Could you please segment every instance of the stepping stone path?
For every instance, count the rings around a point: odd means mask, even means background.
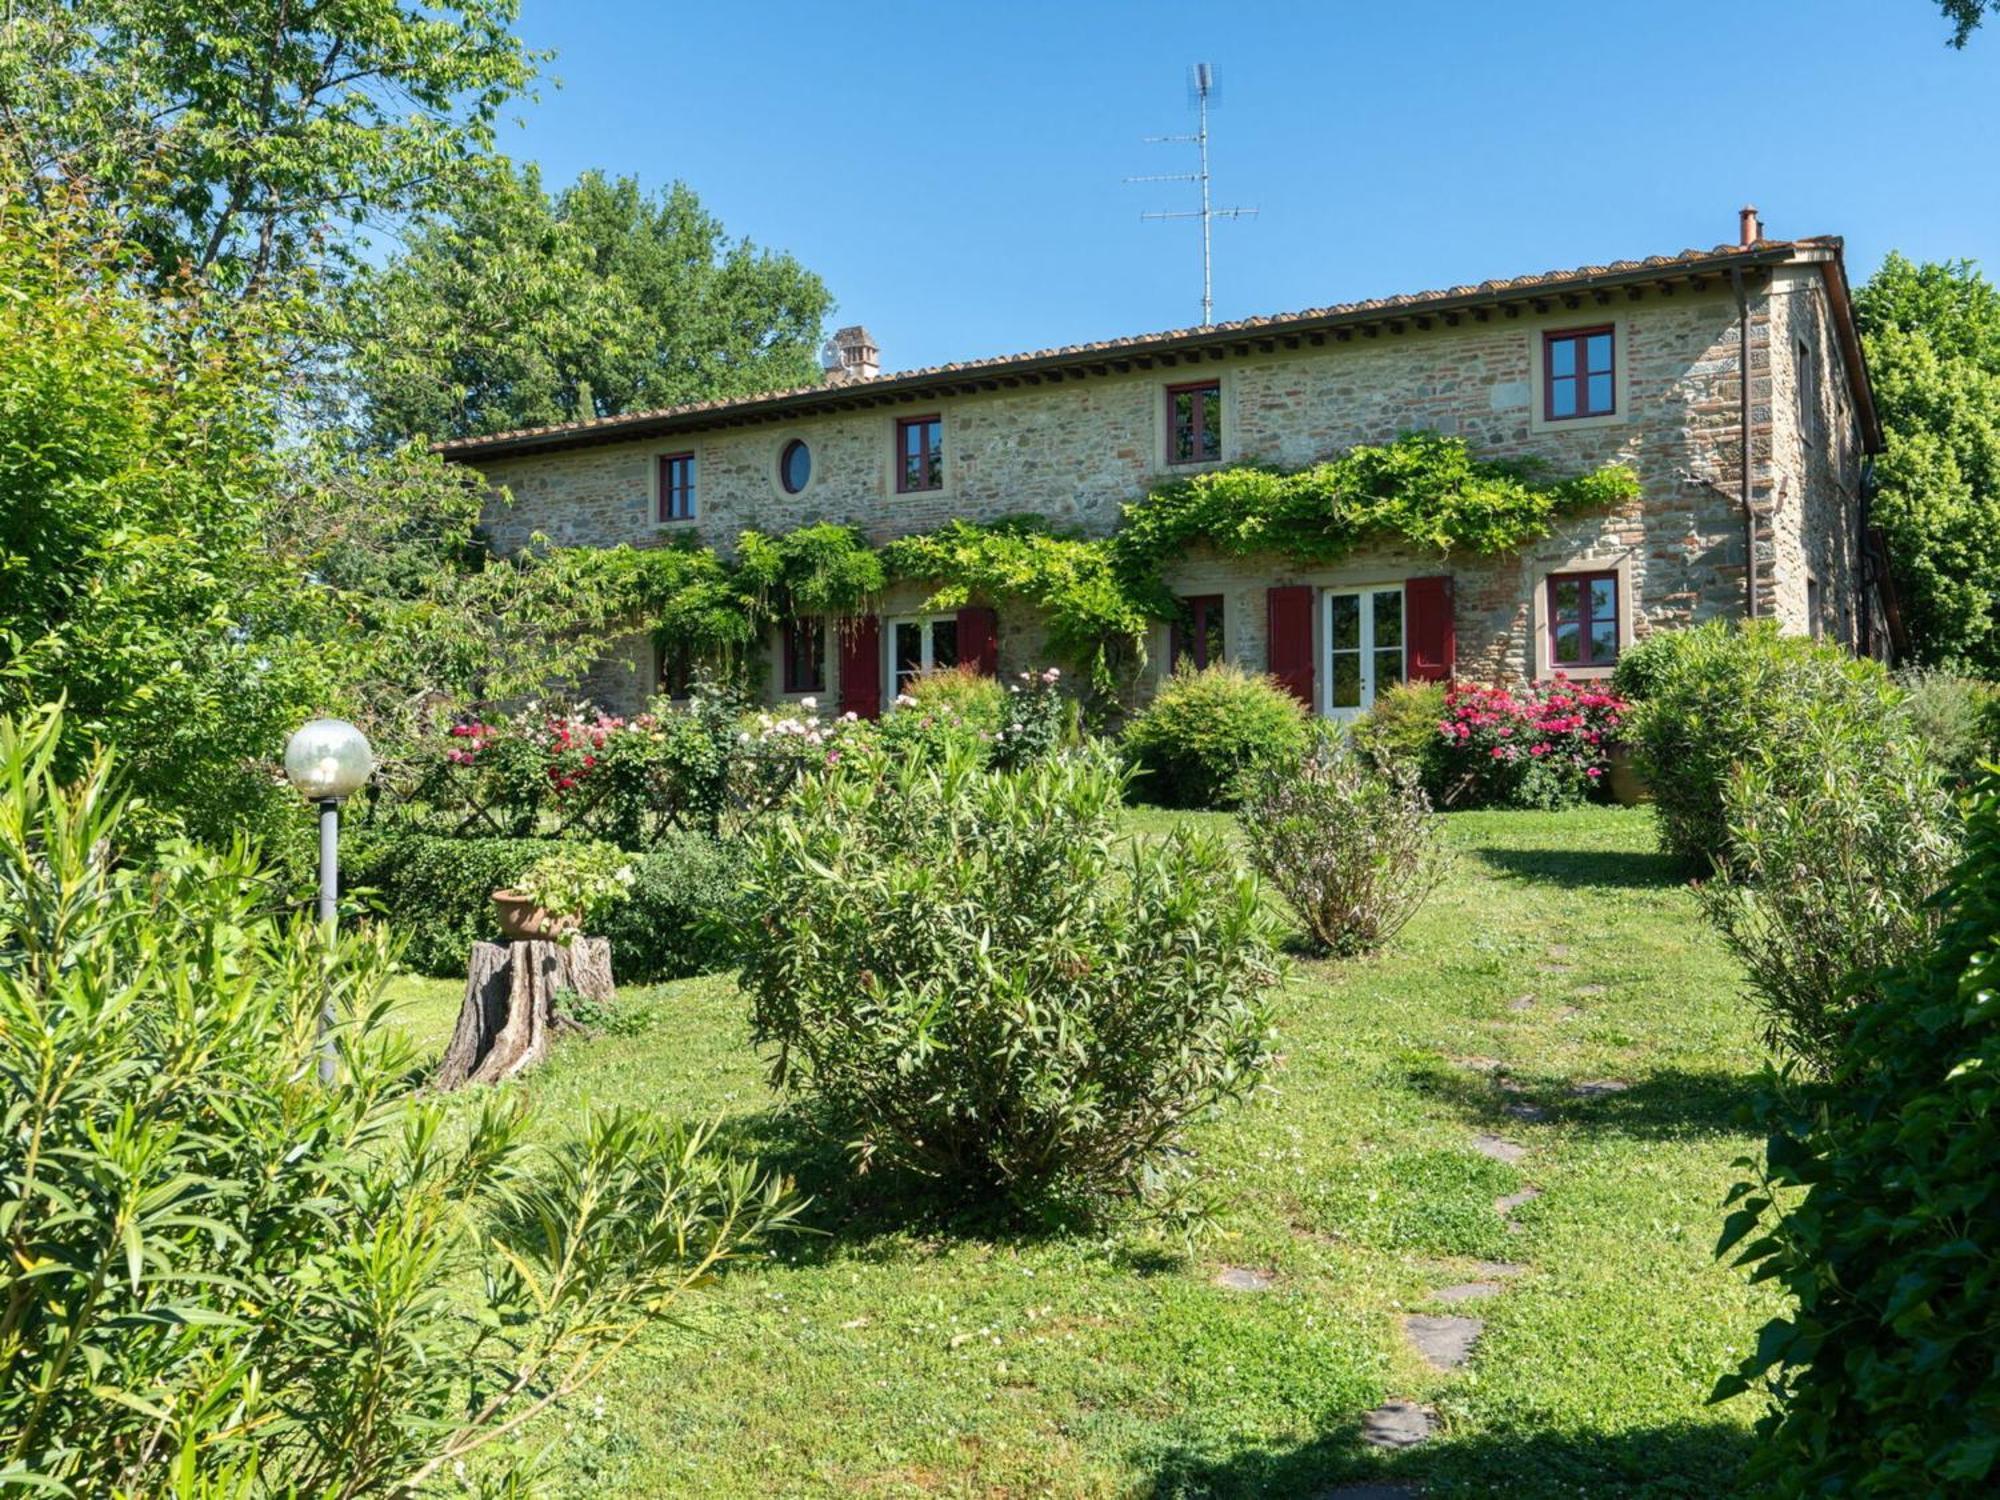
[[[1600,997],[1609,993],[1609,986],[1601,983],[1592,983],[1578,986],[1574,989],[1574,993],[1579,996],[1590,997]]]
[[[1525,1012],[1533,1009],[1537,1002],[1537,997],[1531,993],[1519,997],[1509,1002],[1507,1008],[1511,1012]]]
[[[1483,1330],[1483,1320],[1455,1314],[1451,1315],[1406,1315],[1403,1320],[1405,1335],[1418,1352],[1433,1369],[1446,1372],[1462,1368],[1469,1359],[1474,1345]]]
[[[1488,1133],[1480,1133],[1473,1138],[1473,1147],[1479,1154],[1500,1162],[1510,1164],[1518,1162],[1525,1154],[1525,1148],[1502,1137]]]
[[[1495,1211],[1504,1217],[1510,1217],[1516,1209],[1540,1197],[1541,1189],[1530,1186],[1519,1191],[1496,1199],[1494,1205]]]
[[[1630,1084],[1620,1080],[1595,1080],[1580,1083],[1572,1086],[1569,1091],[1572,1096],[1580,1098],[1595,1098],[1624,1092],[1630,1088]]]
[[[1497,1281],[1480,1280],[1442,1288],[1431,1294],[1434,1300],[1453,1305],[1464,1302],[1482,1300],[1499,1295],[1504,1289],[1501,1283]]]
[[[1541,1106],[1521,1101],[1513,1101],[1504,1106],[1505,1112],[1512,1117],[1529,1122],[1540,1122],[1548,1119],[1548,1111]]]
[[[1551,944],[1546,948],[1545,952],[1547,959],[1557,962],[1565,962],[1572,956],[1572,949],[1566,944]]]
[[[1275,1275],[1267,1271],[1247,1267],[1225,1266],[1215,1278],[1217,1285],[1237,1291],[1264,1291],[1272,1289],[1276,1283]]]
[[[1431,1436],[1434,1428],[1434,1418],[1429,1409],[1408,1400],[1390,1400],[1363,1417],[1362,1437],[1364,1442],[1374,1447],[1396,1449],[1412,1447],[1425,1441]]]
[[[1529,1267],[1518,1263],[1499,1261],[1477,1261],[1473,1263],[1473,1271],[1479,1277],[1493,1279],[1510,1279],[1525,1274]]]

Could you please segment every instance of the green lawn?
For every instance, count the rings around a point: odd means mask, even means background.
[[[790,1127],[746,1041],[745,1005],[722,977],[625,994],[647,1021],[641,1033],[572,1043],[522,1086],[567,1130],[591,1103],[643,1103],[673,1115],[720,1116],[726,1138],[781,1164],[818,1198],[808,1219],[830,1232],[728,1273],[683,1330],[661,1330],[549,1429],[555,1494],[583,1496],[1309,1496],[1348,1479],[1411,1477],[1429,1494],[1713,1496],[1732,1492],[1752,1406],[1703,1407],[1705,1394],[1771,1310],[1763,1297],[1710,1257],[1733,1159],[1753,1146],[1732,1121],[1761,1064],[1754,1024],[1730,962],[1653,846],[1649,814],[1595,808],[1560,814],[1455,814],[1447,822],[1458,857],[1449,881],[1380,959],[1342,964],[1300,961],[1279,1003],[1284,1063],[1261,1098],[1219,1113],[1192,1138],[1223,1201],[1219,1235],[1194,1250],[1136,1230],[1098,1239],[994,1238],[923,1220]],[[1405,1345],[1403,1314],[1457,1311],[1486,1321],[1468,1367],[1432,1372]],[[1388,1456],[1358,1442],[1363,1414],[1398,1396],[1435,1405],[1440,1432],[1427,1444]],[[410,980],[407,1025],[440,1044],[458,1003],[453,984]],[[1499,1297],[1450,1309],[1432,1300],[1487,1259],[1522,1266]],[[1240,1292],[1216,1283],[1225,1266],[1270,1272],[1270,1289]],[[1516,1166],[1474,1152],[1481,1131],[1527,1148]],[[1542,1194],[1503,1219],[1493,1200],[1531,1187]],[[1577,1096],[1575,1085],[1604,1080],[1630,1087]],[[1155,832],[1170,815],[1142,813],[1133,826]]]

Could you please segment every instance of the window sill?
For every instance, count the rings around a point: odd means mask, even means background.
[[[701,519],[697,516],[657,519],[653,524],[655,530],[668,530],[696,526]]]
[[[1617,411],[1609,414],[1597,416],[1561,417],[1553,418],[1537,414],[1531,418],[1531,430],[1537,433],[1553,434],[1571,431],[1585,431],[1625,425],[1629,422],[1629,412]]]
[[[1544,667],[1539,676],[1539,681],[1553,683],[1558,677],[1573,681],[1603,681],[1611,678],[1616,671],[1615,664],[1607,666],[1586,666]]]

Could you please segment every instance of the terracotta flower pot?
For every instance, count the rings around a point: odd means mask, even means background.
[[[1616,743],[1608,748],[1607,759],[1609,789],[1614,800],[1622,806],[1633,806],[1652,801],[1652,792],[1634,766],[1630,747]]]
[[[512,941],[558,941],[565,937],[569,929],[563,920],[547,912],[530,898],[516,891],[501,889],[492,892],[491,897],[496,907],[502,936]]]

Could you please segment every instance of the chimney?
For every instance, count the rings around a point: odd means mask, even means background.
[[[1739,244],[1743,246],[1752,246],[1763,239],[1763,228],[1755,206],[1746,204],[1739,212]]]
[[[859,324],[838,329],[826,345],[821,359],[826,379],[830,385],[872,379],[880,374],[879,351],[872,336]]]

